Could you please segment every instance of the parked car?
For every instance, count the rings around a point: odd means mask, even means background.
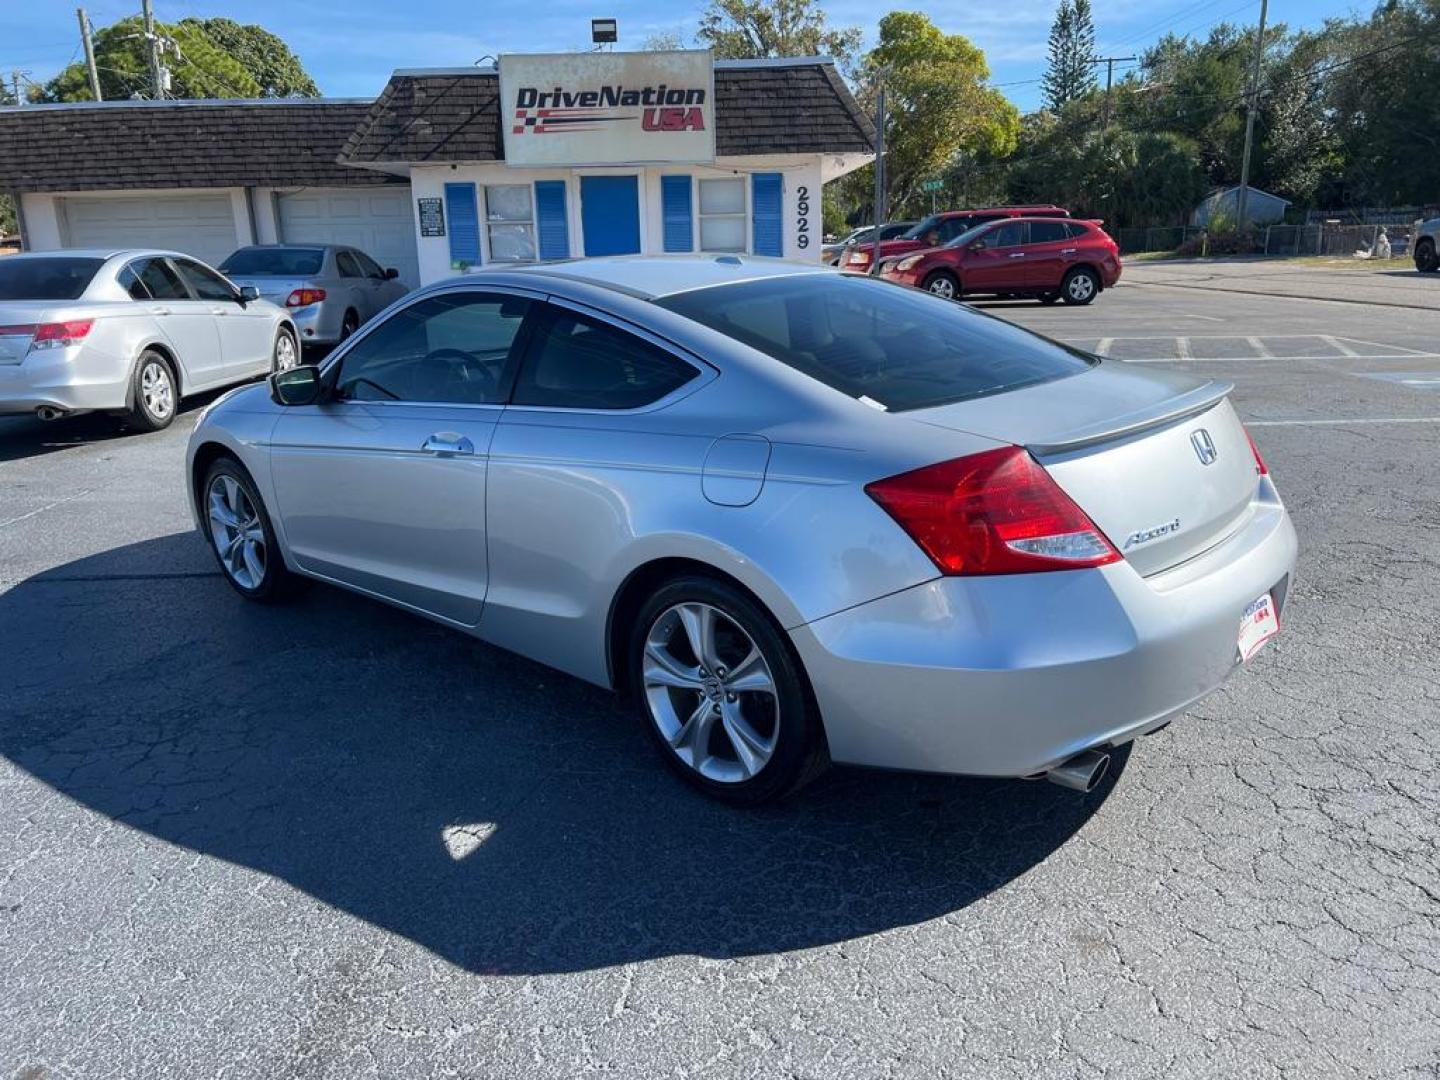
[[[1422,273],[1434,273],[1440,270],[1440,216],[1424,222],[1416,228],[1412,241],[1411,253],[1417,270]]]
[[[949,211],[931,215],[914,226],[899,238],[882,242],[879,255],[882,259],[948,243],[961,233],[977,225],[1006,218],[1028,216],[1069,217],[1069,210],[1053,205],[992,207],[971,210]],[[850,270],[868,270],[874,250],[869,247],[860,246],[854,248],[845,259],[844,268]]]
[[[221,265],[221,270],[238,284],[255,286],[262,297],[289,310],[305,345],[332,345],[347,338],[372,316],[409,291],[393,268],[384,269],[359,249],[332,245],[255,245],[236,250]]]
[[[1033,296],[1045,303],[1089,304],[1103,289],[1114,286],[1123,270],[1117,243],[1095,222],[1075,219],[1018,218],[982,224],[964,232],[945,245],[882,260],[880,273],[885,279],[925,290],[948,300],[975,295]]]
[[[822,248],[822,261],[828,265],[838,265],[847,248],[866,243],[874,243],[874,225],[856,229],[842,239],[832,243],[825,244]],[[901,221],[886,224],[881,227],[881,241],[898,238],[910,230],[917,224],[913,221]]]
[[[749,803],[791,792],[829,761],[1005,777],[1045,775],[1067,786],[1090,789],[1106,768],[1108,750],[1163,725],[1219,684],[1278,630],[1296,557],[1296,533],[1221,383],[1104,361],[968,308],[854,274],[732,256],[619,259],[486,270],[423,288],[327,357],[228,396],[209,408],[189,440],[187,486],[196,522],[233,589],[254,601],[278,600],[299,577],[318,578],[397,605],[629,696],[665,761],[696,786],[723,799]]]
[[[294,366],[299,360],[299,339],[295,324],[283,309],[261,299],[254,287],[237,287],[210,267],[190,257],[170,251],[106,249],[23,254],[0,259],[0,413],[33,413],[46,421],[90,410],[124,414],[137,429],[156,430],[170,425],[181,397]]]

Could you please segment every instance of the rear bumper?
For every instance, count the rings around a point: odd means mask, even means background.
[[[331,345],[339,342],[344,315],[343,306],[323,301],[300,308],[290,308],[286,309],[299,334],[302,345]]]
[[[123,360],[96,354],[82,346],[67,348],[31,351],[19,365],[0,365],[0,414],[34,413],[38,409],[46,406],[68,412],[124,409],[127,405],[130,370]]]
[[[1091,570],[981,578],[941,578],[802,626],[791,632],[818,699],[834,761],[910,770],[1012,777],[1040,773],[1088,747],[1119,744],[1162,725],[1223,683],[1238,664],[1237,636],[1244,608],[1270,590],[1282,615],[1298,549],[1294,529],[1267,480],[1242,527],[1214,549],[1169,571],[1143,579],[1126,561]]]

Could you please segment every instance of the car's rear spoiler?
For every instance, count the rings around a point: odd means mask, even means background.
[[[1039,457],[1069,452],[1126,437],[1149,429],[1171,424],[1206,411],[1225,398],[1233,388],[1233,383],[1212,381],[1149,406],[1142,410],[1114,417],[1070,431],[1040,443],[1029,443],[1026,448]]]

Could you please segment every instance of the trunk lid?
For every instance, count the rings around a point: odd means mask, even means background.
[[[272,302],[283,308],[287,299],[293,291],[303,288],[321,288],[316,278],[302,276],[288,277],[258,274],[256,275],[227,275],[236,286],[252,286],[258,289],[262,299]]]
[[[39,301],[0,301],[0,365],[19,365],[29,352],[36,326],[44,323],[61,321],[62,317],[77,317],[70,313],[76,308],[75,302]]]
[[[1245,524],[1257,489],[1258,471],[1246,433],[1227,397],[1229,384],[1139,370],[1109,361],[1079,375],[991,397],[905,414],[920,421],[1025,446],[1143,576],[1158,573],[1206,551]]]

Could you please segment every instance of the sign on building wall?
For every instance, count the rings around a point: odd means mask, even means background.
[[[715,158],[713,58],[708,49],[633,53],[511,54],[499,58],[501,115],[506,165],[527,167],[710,162]]]
[[[442,237],[446,235],[443,207],[442,199],[436,197],[422,197],[417,199],[420,233],[421,237]]]

